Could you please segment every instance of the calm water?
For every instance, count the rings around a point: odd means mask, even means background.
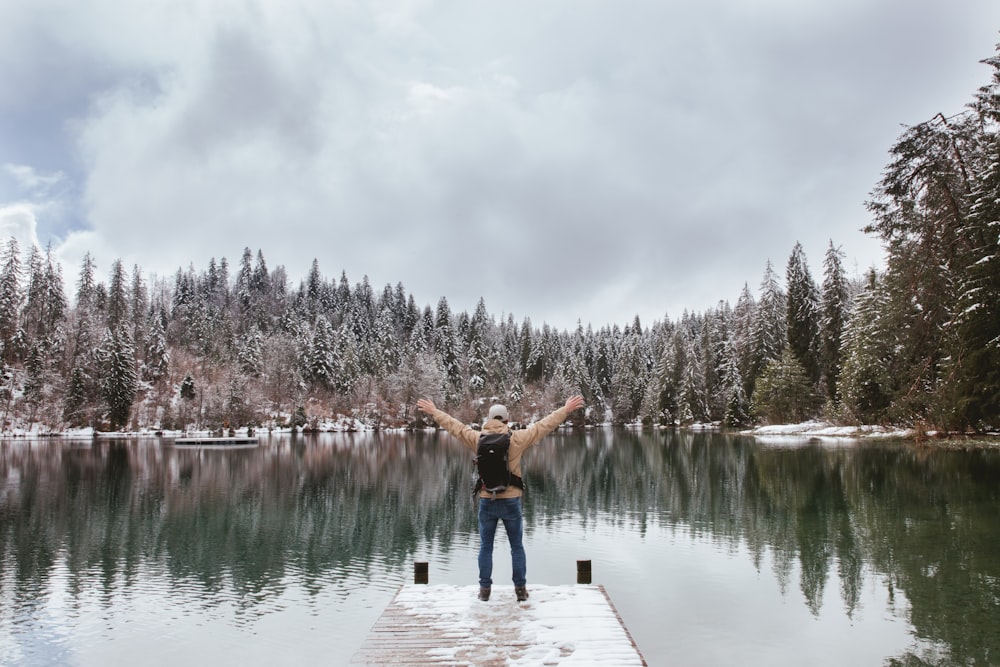
[[[714,434],[608,430],[552,435],[525,457],[529,493],[526,508],[529,583],[573,584],[577,559],[592,559],[595,583],[604,584],[650,665],[977,665],[1000,664],[1000,451],[936,451],[883,443],[760,440]],[[211,664],[346,664],[398,586],[412,580],[412,561],[429,560],[431,583],[474,585],[477,545],[468,453],[442,434],[273,437],[250,449],[186,449],[151,439],[89,443],[7,441],[0,443],[0,664],[142,665]],[[495,578],[499,584],[510,576],[505,540],[498,536]]]

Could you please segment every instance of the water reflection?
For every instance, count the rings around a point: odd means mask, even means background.
[[[16,624],[34,618],[54,579],[65,580],[70,615],[85,593],[99,591],[102,605],[141,604],[142,588],[156,578],[206,607],[223,606],[232,623],[248,623],[289,604],[290,586],[317,600],[325,590],[370,585],[392,588],[399,582],[377,573],[405,571],[413,554],[429,543],[444,553],[468,542],[474,530],[470,456],[441,434],[367,434],[265,440],[260,447],[236,450],[171,447],[154,440],[119,441],[85,446],[17,441],[0,443],[0,624]],[[812,615],[819,614],[829,581],[839,582],[838,596],[848,617],[856,613],[863,589],[876,576],[890,597],[906,595],[908,620],[920,648],[892,659],[895,664],[992,664],[1000,651],[1000,455],[994,451],[933,451],[898,445],[803,442],[794,447],[770,446],[732,435],[596,430],[582,434],[558,433],[524,459],[530,499],[525,508],[528,525],[541,529],[577,520],[584,527],[607,522],[644,536],[650,526],[677,525],[691,535],[747,551],[757,569],[771,567],[783,591],[798,586]]]

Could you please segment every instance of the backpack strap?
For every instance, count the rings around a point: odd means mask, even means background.
[[[526,489],[523,479],[512,472],[510,474],[510,485],[519,488],[524,492]],[[473,495],[478,495],[482,490],[484,483],[480,476],[477,480],[475,487],[473,491]]]

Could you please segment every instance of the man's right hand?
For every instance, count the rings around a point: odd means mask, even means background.
[[[582,396],[578,395],[570,398],[565,402],[564,408],[570,413],[584,406],[584,400]]]

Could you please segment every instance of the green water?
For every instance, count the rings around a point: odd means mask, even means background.
[[[529,492],[525,504],[529,583],[573,585],[576,559],[592,560],[594,581],[605,586],[650,665],[979,665],[1000,664],[1000,450],[938,451],[895,443],[755,439],[707,433],[608,430],[554,434],[524,457]],[[412,562],[429,560],[431,583],[474,585],[478,544],[470,489],[471,463],[468,453],[442,434],[342,435],[263,438],[259,447],[240,449],[181,448],[152,438],[88,443],[13,440],[0,443],[0,664],[106,665],[111,664],[346,664],[397,587],[412,580]],[[510,577],[506,542],[498,537],[495,581]]]

